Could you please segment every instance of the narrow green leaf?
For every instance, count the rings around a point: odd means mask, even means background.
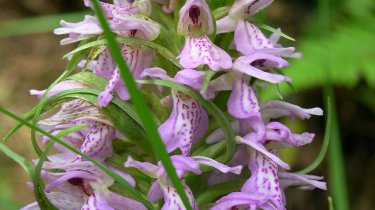
[[[325,97],[331,98],[332,108],[332,114],[331,133],[330,135],[331,141],[328,152],[330,189],[332,191],[332,195],[334,199],[335,205],[337,209],[344,210],[349,210],[349,202],[347,190],[346,176],[345,169],[344,158],[342,152],[341,140],[339,127],[337,115],[336,111],[335,98],[332,87],[326,87],[324,90]]]
[[[97,15],[104,32],[104,34],[107,40],[110,51],[120,70],[123,81],[124,81],[131,96],[131,99],[136,108],[138,114],[147,133],[150,138],[150,142],[152,145],[155,153],[157,154],[161,161],[172,183],[179,195],[185,206],[187,210],[192,210],[189,200],[186,194],[174,168],[168,154],[163,142],[160,137],[155,123],[151,117],[150,118],[151,114],[146,104],[144,99],[141,95],[133,78],[132,74],[122,56],[121,51],[118,44],[115,39],[112,33],[102,10],[97,0],[91,0],[91,2]]]
[[[231,6],[222,6],[224,7],[220,7],[216,9],[212,12],[215,19],[217,20],[222,18],[227,15],[228,15],[228,14],[230,7]]]
[[[280,31],[270,26],[263,24],[261,24],[258,26],[267,30],[277,34],[280,35],[280,36],[292,41],[295,41],[295,39]]]
[[[3,142],[7,142],[11,136],[23,126],[23,124],[21,123],[19,123],[8,132],[3,138]],[[35,113],[36,109],[36,107],[34,107],[34,108],[24,114],[23,118],[29,121],[30,120],[32,119]],[[42,113],[43,113],[62,103],[65,101],[63,100],[61,100],[57,103],[45,105],[42,111]],[[52,106],[49,106],[50,105]]]
[[[215,199],[219,197],[227,194],[231,192],[238,191],[240,190],[245,181],[246,180],[237,180],[233,181],[230,181],[217,184],[210,187],[199,195],[196,200],[199,205],[201,205],[211,203],[215,201]]]
[[[55,136],[54,136],[37,126],[27,121],[13,113],[1,107],[0,108],[0,112],[1,112],[18,121],[22,123],[28,127],[44,135],[57,142],[66,148],[75,153],[81,156],[87,160],[93,162],[96,166],[102,170],[110,176],[117,182],[120,184],[130,192],[137,200],[141,202],[149,209],[154,209],[151,203],[146,199],[125,180],[119,175],[115,173],[108,168],[100,162],[83,153],[79,150],[64,141],[61,140]]]
[[[208,157],[213,159],[217,159],[218,157],[224,153],[225,153],[225,141],[220,141],[220,142],[210,145],[204,145],[207,147],[201,147],[202,149],[195,151],[192,154],[192,156],[203,156]]]
[[[34,165],[23,157],[18,154],[5,145],[4,143],[0,142],[0,149],[3,153],[16,162],[26,171],[30,178],[31,177],[32,177],[34,173],[35,168]]]
[[[68,21],[80,21],[86,12],[75,12],[73,13],[69,13],[53,15],[20,19],[6,21],[0,22],[0,37],[7,37],[14,36],[27,35],[46,32],[50,32],[54,29],[58,27],[61,19]]]
[[[203,82],[202,87],[202,92],[205,92],[207,89],[209,85],[209,83],[212,78],[215,74],[215,72],[213,71],[207,70],[209,71],[206,71]]]
[[[334,210],[334,207],[332,199],[330,196],[328,196],[328,200],[329,210]]]
[[[176,59],[176,55],[175,55],[166,48],[160,45],[153,42],[141,39],[136,38],[124,37],[118,37],[117,36],[116,41],[120,43],[131,44],[140,44],[149,47],[153,49],[159,54],[171,62],[176,66],[179,68],[182,68],[178,61]],[[96,40],[88,43],[84,45],[78,47],[72,51],[63,56],[65,57],[64,58],[75,54],[83,50],[102,45],[104,45],[108,44],[107,40],[105,39],[99,39],[101,40]]]
[[[100,90],[104,90],[105,87],[108,82],[108,80],[94,73],[90,72],[86,71],[88,72],[80,72],[76,74],[74,74],[68,77],[67,80],[74,80],[89,86],[95,89]]]
[[[323,142],[322,147],[318,155],[311,165],[295,173],[300,173],[305,174],[310,172],[317,168],[323,160],[327,152],[329,146],[329,142],[331,137],[332,114],[332,105],[330,101],[330,98],[325,99],[327,100],[326,114],[327,114],[326,120],[325,133]]]

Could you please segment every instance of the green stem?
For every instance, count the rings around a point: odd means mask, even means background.
[[[187,210],[192,210],[189,200],[173,166],[166,149],[157,130],[157,126],[151,117],[151,113],[144,99],[141,95],[138,89],[131,73],[123,57],[119,46],[113,34],[110,29],[105,16],[97,0],[90,0],[98,17],[100,23],[103,29],[105,37],[106,37],[110,51],[113,57],[116,62],[121,73],[122,78],[126,85],[131,97],[132,101],[149,137],[150,137],[150,142],[153,147],[155,154],[157,154],[161,161],[171,181],[179,195],[185,206]]]

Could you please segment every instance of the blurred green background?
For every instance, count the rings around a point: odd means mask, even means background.
[[[336,102],[337,121],[331,133],[331,146],[327,159],[312,173],[324,176],[328,182],[329,191],[323,192],[318,190],[307,192],[291,189],[287,191],[287,209],[328,209],[327,197],[332,196],[337,210],[351,209],[360,210],[375,209],[375,56],[375,2],[371,0],[307,0],[303,1],[293,0],[276,0],[264,12],[267,24],[275,28],[280,27],[283,32],[295,38],[296,43],[282,38],[282,44],[294,46],[304,55],[301,60],[291,60],[291,65],[284,72],[294,80],[293,88],[282,85],[278,88],[285,99],[305,107],[324,106],[324,91],[333,90],[332,100]],[[59,19],[78,22],[83,16],[83,2],[74,0],[26,0],[12,1],[0,0],[0,105],[21,115],[35,105],[37,100],[28,94],[29,89],[43,89],[61,73],[67,63],[61,57],[75,46],[59,46],[59,40],[63,37],[57,37],[50,32],[59,25]],[[0,152],[0,210],[16,209],[34,200],[31,189],[27,185],[28,177],[22,168]],[[308,121],[289,122],[295,132],[307,130],[316,133],[315,141],[310,145],[297,150],[287,150],[284,154],[295,170],[303,168],[313,161],[321,149],[324,133],[324,118],[314,117]],[[29,159],[36,158],[31,146],[29,130],[23,128],[15,134],[7,145]],[[17,123],[0,114],[0,138]],[[275,89],[260,93],[263,99],[275,97]]]

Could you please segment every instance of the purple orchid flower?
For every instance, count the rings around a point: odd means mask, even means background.
[[[146,209],[143,205],[137,201],[133,200],[110,191],[108,189],[114,182],[114,180],[101,170],[97,168],[94,164],[88,161],[82,161],[65,164],[50,162],[45,162],[43,165],[42,177],[46,182],[47,184],[45,188],[46,194],[53,205],[60,209],[71,210],[80,209],[101,210],[99,209],[117,210],[126,209],[139,210]],[[117,169],[113,168],[112,169],[130,183],[134,188],[135,182],[133,178],[127,174]],[[37,203],[35,202],[21,209],[24,210],[28,210],[39,209]],[[50,172],[46,170],[58,169],[64,172]],[[51,192],[52,188],[58,191]]]
[[[268,54],[256,52],[246,56],[242,56],[236,59],[233,65],[233,70],[251,76],[271,83],[292,82],[291,78],[283,75],[271,73],[264,71],[273,68],[282,68],[288,66],[288,62],[280,57]]]
[[[323,115],[323,110],[317,107],[313,108],[306,109],[290,103],[283,101],[272,100],[270,101],[266,101],[260,104],[261,114],[264,123],[270,122],[270,119],[275,119],[287,116],[293,119],[298,118],[303,120],[308,119],[312,116],[310,115],[315,115],[319,116]],[[217,129],[210,134],[206,139],[206,143],[211,144],[218,141],[222,140],[225,136],[222,129]],[[241,135],[241,131],[240,124],[238,120],[231,122],[231,126],[235,134]]]
[[[124,36],[143,39],[151,41],[157,38],[160,32],[160,25],[156,22],[149,18],[145,16],[140,15],[124,14],[114,12],[114,17],[111,23],[111,27],[114,32],[120,36]]]
[[[295,53],[295,47],[289,47],[285,48],[278,44],[277,43],[280,37],[279,33],[273,33],[269,39],[260,31],[258,27],[251,23],[246,20],[241,20],[243,21],[239,21],[236,27],[234,41],[237,51],[241,52],[244,55],[250,55],[256,52],[264,53],[277,56],[286,57],[291,57],[298,58],[302,55],[299,53]]]
[[[249,163],[249,168],[251,172],[251,176],[243,186],[240,192],[234,192],[219,199],[211,209],[212,210],[228,210],[233,208],[244,209],[272,209],[276,210],[285,209],[286,199],[285,201],[284,190],[290,186],[299,186],[303,189],[308,189],[310,190],[316,188],[326,190],[326,184],[321,181],[322,177],[307,175],[303,175],[288,173],[279,168],[277,164],[271,159],[259,152],[251,149],[249,151],[250,158]],[[273,150],[269,151],[276,156],[278,154]]]
[[[280,159],[277,153],[277,149],[284,147],[298,147],[310,143],[315,135],[309,133],[297,134],[292,134],[288,128],[280,123],[276,122],[269,122],[266,127],[266,133],[264,142],[259,143],[254,132],[249,133],[243,138],[236,136],[236,142],[250,146],[246,148],[242,147],[237,153],[232,161],[241,165],[248,164],[249,168],[251,172],[251,177],[243,186],[240,192],[234,192],[218,200],[212,210],[229,209],[235,208],[242,209],[254,209],[258,208],[265,209],[285,209],[285,202],[284,189],[291,186],[297,186],[301,188],[310,190],[316,188],[326,190],[326,184],[321,181],[323,177],[308,175],[304,175],[289,173],[281,168],[289,169],[289,166]],[[216,174],[211,181],[215,183],[218,179]],[[247,164],[244,160],[250,160]],[[231,180],[230,176],[225,179]]]
[[[178,148],[180,149],[183,155],[188,156],[190,152],[191,146],[203,136],[207,130],[208,126],[208,117],[206,112],[196,100],[185,94],[173,89],[171,91],[173,108],[169,118],[160,126],[158,130],[166,146],[168,152],[171,152]],[[201,82],[199,81],[186,79],[190,76],[199,73],[194,71],[186,70],[181,71],[176,75],[174,79],[168,76],[164,70],[159,68],[150,68],[143,71],[142,77],[146,77],[146,76],[162,78],[168,80],[181,83],[188,82],[191,86],[195,86]]]
[[[198,102],[189,96],[181,92],[172,89],[173,109],[168,119],[161,125],[160,125],[158,130],[167,148],[168,152],[171,152],[178,148],[180,149],[183,155],[188,156],[190,152],[192,145],[200,139],[204,134],[207,130],[208,124],[208,117],[204,109],[200,106]]]
[[[66,90],[84,88],[88,88],[90,87],[86,85],[81,83],[74,80],[65,80],[61,82],[60,82],[53,87],[52,88],[47,95],[47,97],[50,97],[57,94],[58,93]],[[36,95],[40,100],[43,95],[44,95],[45,91],[46,90],[39,90],[31,89],[30,91],[30,95]]]
[[[217,71],[221,69],[229,69],[232,65],[232,59],[226,52],[218,47],[208,38],[206,34],[212,34],[214,29],[213,20],[210,10],[207,4],[204,0],[188,0],[180,10],[179,15],[180,16],[177,31],[186,37],[185,45],[177,59],[178,59],[183,68],[193,69],[203,64],[207,64],[212,70]]]
[[[178,33],[182,35],[189,36],[199,36],[203,33],[209,34],[213,33],[214,29],[214,25],[210,10],[207,4],[204,0],[187,0],[183,7],[179,10],[179,20],[177,28]]]
[[[92,16],[86,15],[83,21],[76,23],[70,23],[63,20],[60,23],[62,27],[58,28],[54,30],[54,34],[58,35],[67,34],[69,35],[69,37],[62,40],[61,39],[60,45],[64,45],[72,43],[90,38],[96,36],[100,35],[103,31],[98,22],[96,18]]]
[[[256,14],[257,12],[271,4],[273,0],[236,0],[230,9],[228,15],[221,19],[216,22],[217,26],[217,34],[223,33],[230,32],[234,31],[239,21],[247,19],[247,17]]]
[[[109,81],[103,92],[99,93],[98,102],[99,107],[104,107],[108,105],[112,99],[114,90],[122,100],[129,100],[130,96],[123,81],[122,81],[119,70],[115,64],[107,48],[106,50],[102,52],[97,62],[97,66],[93,70],[93,72],[99,75],[109,79]],[[135,79],[140,79],[141,72],[146,68],[151,66],[152,61],[154,57],[154,53],[151,49],[141,45],[130,45],[124,44],[122,47],[122,53],[130,68]]]
[[[160,30],[159,24],[142,15],[149,15],[151,12],[151,6],[149,0],[138,0],[131,4],[126,1],[115,1],[115,4],[104,3],[100,2],[109,21],[111,29],[119,35],[127,36],[130,33],[134,33],[134,30],[140,30],[136,37],[151,40],[155,39],[158,35]],[[54,33],[58,35],[68,34],[69,37],[61,40],[61,44],[64,45],[76,42],[100,35],[103,31],[96,17],[87,15],[83,21],[76,23],[70,23],[62,20],[60,24],[62,27],[55,29]],[[91,6],[90,2],[89,0],[85,1],[86,6]],[[137,16],[134,14],[142,14]]]
[[[114,13],[129,14],[140,14],[148,16],[151,14],[151,2],[148,0],[116,0],[112,1],[115,2],[112,4],[103,2],[99,2],[107,18],[111,19],[114,17]],[[84,0],[84,4],[88,7],[92,7],[90,0]]]
[[[174,12],[175,7],[177,2],[177,0],[154,0],[158,3],[162,5],[163,5],[162,8],[164,12],[169,14],[173,12]]]
[[[138,169],[148,176],[158,179],[153,184],[149,191],[148,196],[151,201],[155,201],[160,199],[164,196],[164,204],[161,210],[176,210],[185,209],[181,199],[167,177],[167,175],[164,168],[160,161],[157,166],[147,162],[142,163],[134,160],[130,157],[129,157],[125,164],[125,167],[133,167]],[[182,181],[186,194],[190,201],[190,203],[194,210],[197,210],[198,208],[197,204],[191,191],[184,181],[184,176],[186,172],[191,172],[197,174],[201,174],[201,170],[199,168],[200,165],[205,165],[213,167],[224,173],[230,173],[240,174],[242,167],[243,166],[229,167],[209,158],[205,157],[199,156],[188,157],[179,155],[175,155],[170,157],[178,176]]]
[[[271,119],[274,119],[279,118],[284,116],[288,116],[292,118],[292,119],[297,118],[301,119],[303,120],[308,119],[313,115],[321,116],[323,115],[323,111],[322,109],[317,107],[313,108],[306,109],[290,103],[284,101],[270,100],[271,101],[266,101],[262,103],[261,104],[262,116],[264,121],[267,122]]]
[[[48,118],[38,122],[38,126],[55,135],[57,134],[62,130],[69,127],[83,124],[88,126],[81,130],[62,137],[62,139],[70,143],[76,147],[82,152],[101,161],[112,155],[112,139],[116,136],[116,131],[111,122],[99,111],[97,107],[81,99],[77,99],[64,103],[59,112]],[[61,152],[65,153],[68,155],[72,153],[64,147],[57,143],[55,143],[55,147]],[[81,156],[76,156],[73,160],[69,158],[65,159],[67,161],[81,161],[83,160]],[[43,136],[43,142],[49,141],[49,138]]]
[[[220,48],[215,45],[204,33],[200,38],[191,37],[186,37],[185,45],[183,49],[177,58],[183,68],[192,69],[197,67],[203,64],[207,64],[213,71],[217,71],[221,69],[228,69],[232,67],[232,59],[229,54]]]
[[[62,139],[77,147],[82,152],[101,161],[112,155],[112,139],[116,136],[116,131],[111,122],[107,119],[105,115],[101,113],[97,107],[86,101],[79,99],[74,99],[74,100],[64,103],[59,111],[55,114],[37,123],[40,127],[54,135],[55,135],[67,128],[77,125],[88,125],[79,131],[66,135]],[[67,80],[59,83],[50,90],[48,97],[50,97],[62,91],[71,89],[82,88],[86,88],[87,86],[72,80]],[[65,161],[81,161],[83,157],[77,156],[72,156],[72,152],[61,145],[55,142],[54,146],[61,152],[66,153]],[[33,95],[37,95],[39,99],[44,94],[45,90],[42,91],[32,90],[29,92]],[[51,139],[43,135],[43,142],[45,143]]]
[[[277,42],[280,36],[279,33],[273,33],[269,39],[259,30],[259,28],[247,20],[248,15],[253,15],[273,2],[270,0],[254,0],[250,1],[246,0],[237,0],[233,5],[229,11],[229,15],[217,21],[217,34],[222,33],[234,31],[234,42],[236,49],[244,55],[250,55],[256,52],[264,53],[277,56],[298,58],[301,57],[301,53],[295,53],[295,47],[289,47],[285,48],[278,44]]]
[[[97,61],[91,61],[88,66],[92,68],[93,72],[110,80],[109,81],[103,92],[98,96],[98,103],[99,107],[104,107],[109,104],[113,97],[113,92],[116,91],[119,97],[123,100],[129,100],[130,96],[123,81],[121,80],[120,73],[108,49],[105,49],[100,55]],[[131,15],[116,15],[116,20],[113,25],[114,30],[123,35],[149,40],[155,39],[158,35],[160,31],[160,26],[153,21],[136,17]],[[140,44],[122,44],[122,54],[130,68],[135,79],[140,79],[140,75],[145,68],[150,67],[154,56],[153,50]]]
[[[208,87],[204,92],[202,89],[203,82],[206,71],[199,71],[191,69],[185,69],[178,71],[174,78],[171,78],[164,69],[159,68],[155,67],[156,68],[148,68],[144,70],[141,76],[142,77],[148,76],[162,79],[175,82],[181,84],[188,86],[195,90],[200,92],[203,97],[208,100],[214,98],[216,95],[216,93],[225,90],[231,90],[233,81],[232,82],[232,77],[227,74],[224,74],[210,81]]]

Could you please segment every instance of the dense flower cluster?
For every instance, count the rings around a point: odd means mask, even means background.
[[[289,77],[275,73],[275,69],[280,69],[289,65],[285,58],[300,58],[293,47],[284,47],[277,43],[280,37],[277,31],[268,38],[249,18],[271,4],[273,0],[235,0],[228,10],[227,15],[216,20],[205,0],[186,0],[179,11],[179,19],[175,31],[185,42],[176,58],[182,68],[175,74],[159,65],[154,50],[136,42],[121,45],[122,54],[135,79],[161,79],[184,85],[201,94],[205,100],[212,100],[222,91],[231,92],[226,104],[229,121],[236,136],[236,151],[228,166],[208,157],[192,155],[192,147],[200,141],[206,146],[224,140],[224,133],[221,128],[208,132],[210,117],[201,103],[195,98],[172,88],[169,94],[159,102],[172,109],[168,118],[161,123],[158,130],[185,191],[194,210],[199,209],[195,195],[186,181],[188,175],[208,173],[201,178],[206,180],[208,186],[232,180],[246,179],[241,189],[218,198],[209,206],[211,210],[248,209],[285,209],[286,201],[284,191],[287,187],[296,186],[302,189],[326,189],[326,184],[322,181],[322,177],[287,172],[291,167],[281,159],[278,153],[279,148],[297,147],[310,143],[315,135],[311,133],[294,134],[287,126],[275,120],[282,117],[307,119],[314,115],[323,115],[322,109],[318,108],[305,109],[283,101],[260,101],[256,91],[258,87],[293,81]],[[85,154],[103,163],[130,183],[133,187],[137,185],[138,180],[125,171],[130,168],[136,168],[154,181],[148,188],[148,199],[153,202],[163,200],[161,209],[168,210],[185,209],[181,199],[168,176],[161,162],[154,163],[144,161],[153,159],[126,155],[125,170],[113,167],[105,160],[115,154],[111,141],[124,136],[100,109],[108,106],[115,96],[124,101],[131,99],[125,84],[121,79],[119,70],[107,47],[103,47],[96,59],[81,60],[80,67],[84,66],[100,77],[107,79],[107,84],[98,96],[97,106],[79,98],[64,103],[58,113],[38,122],[39,126],[54,135],[69,127],[82,124],[87,126],[79,131],[67,135],[61,138]],[[78,209],[132,209],[136,210],[147,209],[140,201],[109,190],[115,181],[91,162],[65,148],[56,142],[54,145],[58,153],[50,156],[43,164],[42,177],[45,183],[45,193],[50,202],[59,209],[69,210]],[[162,25],[151,18],[155,7],[161,7],[167,18],[178,7],[175,0],[113,0],[113,4],[100,2],[111,29],[118,36],[153,41],[162,36]],[[96,17],[87,15],[82,22],[75,23],[61,22],[61,27],[55,30],[55,34],[69,35],[60,44],[68,44],[101,36],[103,31]],[[64,80],[49,91],[47,98],[67,90],[91,87],[74,80]],[[234,39],[230,49],[223,49],[216,45],[212,39],[213,35],[234,32]],[[205,76],[211,72],[215,75],[204,89]],[[24,210],[39,209],[37,202],[24,207]],[[45,91],[32,90],[31,94],[41,97]],[[160,88],[154,91],[160,96],[166,92]],[[201,169],[202,165],[207,166],[215,171]],[[85,0],[84,4],[88,7],[92,6],[89,0]],[[51,140],[43,136],[43,143]]]

